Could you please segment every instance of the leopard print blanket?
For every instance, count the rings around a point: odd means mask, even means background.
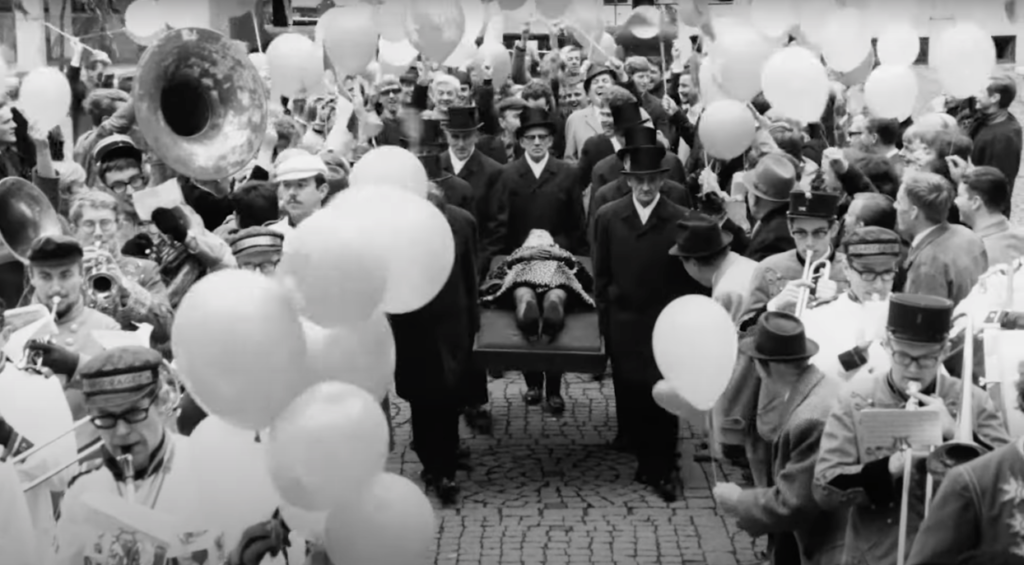
[[[560,288],[566,291],[570,298],[568,304],[576,304],[588,309],[593,309],[595,304],[589,293],[593,286],[593,277],[587,270],[572,254],[558,246],[522,247],[504,259],[489,272],[481,288],[481,304],[495,306],[516,287],[525,286],[532,288],[538,295],[552,289]]]

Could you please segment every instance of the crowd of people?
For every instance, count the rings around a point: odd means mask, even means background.
[[[40,303],[53,311],[57,334],[27,344],[64,388],[74,417],[91,421],[77,438],[81,448],[102,443],[102,456],[84,463],[68,481],[56,476],[44,490],[65,495],[61,512],[41,510],[29,494],[32,525],[55,540],[63,563],[81,563],[82,549],[63,540],[81,497],[92,490],[118,492],[131,481],[141,503],[174,512],[176,454],[205,413],[186,393],[179,405],[168,380],[174,310],[191,285],[207,273],[239,267],[274,276],[288,235],[347,186],[351,168],[365,152],[384,145],[402,146],[418,156],[430,180],[429,198],[445,214],[457,245],[450,281],[429,306],[390,318],[397,349],[394,392],[411,404],[414,448],[423,464],[422,480],[447,505],[459,499],[458,471],[472,455],[459,443],[459,418],[481,433],[491,433],[487,379],[503,377],[472,361],[473,336],[480,330],[480,302],[513,310],[524,335],[556,337],[567,309],[596,307],[614,386],[618,434],[611,447],[636,455],[636,480],[669,502],[681,495],[677,417],[657,404],[650,391],[661,378],[650,341],[659,312],[674,299],[689,294],[709,296],[729,312],[742,338],[732,382],[712,413],[706,457],[727,459],[749,468],[754,488],[719,483],[713,492],[719,507],[753,535],[769,535],[773,563],[916,564],[1001,563],[1024,558],[1024,530],[1019,519],[1022,442],[1009,437],[1005,415],[982,389],[949,376],[957,356],[949,356],[954,312],[988,270],[1024,258],[1024,232],[1008,219],[1022,152],[1021,125],[1008,109],[1018,94],[1014,80],[1000,76],[971,100],[944,100],[933,112],[904,122],[872,116],[858,102],[858,89],[835,84],[824,116],[810,125],[779,116],[760,95],[748,106],[758,134],[747,153],[727,162],[708,157],[697,129],[706,101],[698,78],[703,55],[678,63],[635,56],[596,63],[563,37],[543,58],[521,40],[512,50],[512,76],[500,85],[486,64],[451,70],[424,60],[400,75],[328,77],[330,95],[274,104],[258,155],[244,170],[218,181],[199,181],[165,166],[138,128],[131,93],[96,86],[109,60],[95,56],[86,64],[79,44],[67,72],[75,94],[74,152],[65,156],[61,136],[35,128],[17,110],[17,87],[9,89],[0,108],[1,175],[29,181],[43,192],[59,215],[63,234],[45,234],[19,256],[10,248],[0,258],[0,297],[8,309]],[[905,451],[894,449],[868,458],[857,448],[861,410],[916,405],[940,415],[944,440],[953,439],[963,384],[974,387],[974,440],[992,453],[954,469],[939,485],[927,515],[924,465],[913,467],[905,544],[899,530]],[[524,403],[558,414],[567,409],[562,370],[554,363],[545,371],[526,371]],[[184,202],[142,218],[131,196],[174,180]],[[232,563],[253,563],[285,547],[265,542],[272,524],[254,527],[231,555]],[[89,335],[95,330],[131,329],[151,325],[151,346],[104,349]],[[533,270],[513,286],[504,284],[519,256],[562,267]],[[7,461],[32,448],[7,424],[0,431]],[[113,280],[110,291],[93,288],[97,272]],[[24,481],[3,464],[0,482]],[[123,454],[132,454],[133,470],[118,466]]]

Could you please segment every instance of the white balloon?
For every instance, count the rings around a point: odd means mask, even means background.
[[[390,325],[384,314],[378,314],[366,322],[334,328],[324,328],[307,320],[303,320],[309,356],[310,369],[317,380],[346,382],[365,390],[378,400],[383,400],[393,382],[396,360],[396,346]]]
[[[976,95],[987,87],[996,65],[996,51],[991,35],[972,22],[963,22],[944,32],[937,38],[930,50],[931,65],[936,69],[941,83],[947,93],[958,98],[963,98]]]
[[[422,163],[416,156],[406,149],[396,146],[386,145],[374,149],[363,155],[353,167],[349,182],[351,187],[368,186],[388,186],[408,191],[414,195],[426,197],[429,179]]]
[[[765,97],[772,106],[780,115],[809,123],[818,122],[827,104],[830,88],[827,72],[815,55],[803,47],[791,46],[776,52],[765,65],[762,74],[762,86]]]
[[[166,29],[167,25],[166,15],[155,0],[136,0],[126,8],[124,16],[126,30],[139,37],[149,37]]]
[[[291,98],[306,95],[306,89],[320,81],[323,74],[323,50],[322,45],[318,47],[309,37],[296,33],[284,33],[273,40],[266,50],[266,59],[272,83],[275,93]]]
[[[379,41],[378,61],[394,67],[406,68],[416,59],[418,52],[406,38],[398,42],[391,42],[382,37]]]
[[[477,47],[474,43],[463,40],[445,61],[443,66],[455,68],[466,68],[472,63],[477,54]]]
[[[828,24],[838,8],[834,0],[804,0],[799,3],[799,15],[800,29],[805,38],[812,44],[821,46],[827,35],[826,29]]]
[[[904,66],[882,65],[873,70],[866,83],[864,90],[865,100],[872,114],[881,118],[893,118],[902,121],[911,116],[915,106],[918,90],[918,84],[916,76],[913,70]]]
[[[774,37],[781,36],[799,22],[799,10],[796,0],[752,0],[750,8],[750,22],[767,36]]]
[[[745,102],[754,98],[761,90],[761,74],[764,65],[776,48],[767,38],[745,21],[732,18],[720,18],[715,20],[716,38],[712,46],[714,66],[713,71],[718,84],[731,98]]]
[[[871,35],[859,10],[852,8],[843,8],[835,13],[830,17],[821,42],[824,57],[830,68],[840,72],[849,72],[863,63],[871,49]]]
[[[440,291],[448,280],[455,258],[455,245],[450,225],[445,216],[433,203],[408,191],[380,186],[355,185],[338,194],[328,206],[337,209],[339,220],[353,223],[363,230],[365,242],[389,261],[387,284],[382,307],[389,315],[412,312],[428,304]]]
[[[50,67],[40,67],[28,73],[22,81],[19,94],[18,105],[29,124],[34,124],[43,131],[48,131],[60,124],[68,114],[72,98],[71,87],[65,75],[60,70]]]
[[[879,62],[886,65],[905,66],[912,66],[920,53],[920,41],[917,33],[911,26],[904,22],[897,22],[885,28],[879,36],[877,43],[877,50]]]
[[[651,39],[658,35],[660,31],[660,27],[661,13],[656,6],[638,6],[632,13],[627,22],[627,26],[630,32],[636,37],[640,39]]]
[[[462,7],[465,20],[465,29],[462,41],[464,43],[468,43],[475,46],[475,42],[483,29],[485,23],[485,8],[481,0],[459,0]]]
[[[172,2],[166,2],[161,3],[163,16],[167,24],[174,29],[193,27],[201,27],[205,28],[209,27],[209,0],[175,0]]]

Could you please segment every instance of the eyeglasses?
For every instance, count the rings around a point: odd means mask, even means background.
[[[893,281],[897,273],[895,270],[889,270],[880,272],[866,271],[859,271],[851,268],[864,282],[873,282],[880,279],[885,282],[889,282]]]
[[[387,89],[380,92],[381,96],[397,96],[401,94],[403,90],[399,89]]]
[[[104,219],[97,222],[92,220],[87,220],[80,222],[79,226],[90,232],[94,232],[97,226],[99,226],[100,230],[104,232],[110,232],[114,230],[117,225],[116,221],[109,219]]]
[[[521,138],[529,142],[538,143],[546,141],[551,137],[546,134],[535,134],[531,135],[523,135]]]
[[[924,369],[931,369],[937,366],[941,358],[941,353],[937,353],[916,357],[900,351],[895,351],[890,348],[890,354],[893,361],[897,366],[907,368],[916,363],[919,368]]]
[[[799,240],[807,239],[809,235],[815,240],[823,240],[830,236],[830,230],[824,229],[819,229],[809,233],[805,230],[797,229],[792,231],[791,234],[794,239],[801,239]]]
[[[108,187],[116,192],[123,192],[130,186],[132,189],[139,190],[145,187],[148,182],[148,178],[144,175],[137,175],[132,177],[127,181],[120,181],[109,184]]]
[[[266,262],[240,264],[239,267],[243,269],[255,272],[259,272],[265,275],[275,275],[278,264],[281,261],[277,260],[264,261]]]
[[[148,398],[148,403],[144,406],[139,406],[123,412],[115,414],[104,414],[90,417],[90,421],[96,429],[107,430],[114,429],[120,420],[130,425],[140,424],[149,418],[149,412],[156,400],[155,396]]]

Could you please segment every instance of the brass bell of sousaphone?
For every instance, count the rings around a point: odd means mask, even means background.
[[[27,256],[34,241],[43,235],[58,235],[63,233],[63,227],[58,214],[44,193],[38,187],[26,180],[14,176],[0,180],[0,239],[17,259],[24,263],[28,262]]]
[[[219,33],[204,28],[182,28],[167,32],[145,51],[138,65],[139,71],[133,87],[133,96],[137,123],[152,153],[175,172],[194,179],[211,181],[228,178],[240,170],[256,156],[263,141],[267,120],[268,97],[265,84],[249,59],[232,41]]]

